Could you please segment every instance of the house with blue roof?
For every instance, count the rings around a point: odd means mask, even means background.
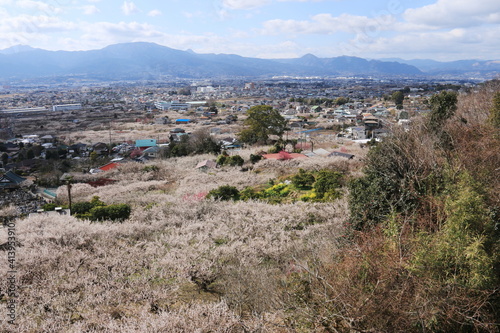
[[[141,140],[136,140],[135,142],[135,146],[140,149],[144,149],[157,146],[157,140],[155,139],[143,139]]]

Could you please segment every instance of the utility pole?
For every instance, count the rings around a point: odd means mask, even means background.
[[[111,120],[109,123],[109,149],[111,152],[112,145],[111,130]]]
[[[71,186],[72,177],[67,177],[66,180],[67,189],[68,193],[68,197],[69,205],[70,214],[71,216],[72,203],[71,190],[72,184]]]

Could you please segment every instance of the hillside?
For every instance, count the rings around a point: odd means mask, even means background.
[[[221,185],[230,184],[240,189],[250,186],[259,186],[294,173],[301,167],[308,170],[329,167],[345,170],[348,164],[359,165],[359,161],[347,162],[342,158],[322,158],[303,161],[262,161],[255,165],[254,172],[242,172],[236,167],[226,167],[206,173],[193,169],[199,161],[213,156],[203,155],[156,162],[154,171],[145,171],[144,165],[133,163],[107,173],[106,177],[120,179],[119,183],[97,188],[84,184],[74,184],[72,188],[73,202],[86,201],[97,195],[107,203],[130,203],[133,208],[131,218],[122,223],[92,223],[67,216],[55,217],[36,216],[15,221],[16,236],[20,244],[16,252],[18,282],[21,286],[17,306],[17,321],[20,331],[26,332],[43,330],[73,332],[110,330],[118,332],[137,331],[146,332],[179,330],[192,331],[198,329],[240,331],[265,327],[272,331],[289,319],[280,314],[287,297],[281,283],[294,283],[294,274],[302,270],[312,252],[327,257],[335,251],[338,236],[342,234],[342,225],[347,211],[345,198],[333,203],[315,203],[299,202],[276,205],[255,201],[220,202],[203,199],[208,191]],[[240,316],[251,313],[265,314],[265,318],[252,317],[242,322]],[[67,201],[67,191],[62,187],[58,193],[61,202]],[[241,154],[247,161],[250,151]]]
[[[0,280],[2,291],[13,287],[19,294],[2,296],[3,304],[13,304],[18,332],[354,332],[498,332],[500,320],[500,213],[500,82],[491,80],[470,93],[439,92],[429,99],[430,113],[413,119],[409,131],[394,126],[389,137],[368,149],[350,142],[331,142],[329,148],[356,154],[356,159],[318,156],[306,159],[249,161],[252,155],[270,147],[258,147],[237,151],[246,163],[243,168],[228,165],[203,172],[195,169],[199,162],[216,156],[200,155],[158,160],[147,164],[127,163],[103,174],[116,182],[98,188],[82,182],[87,175],[75,172],[71,190],[73,203],[130,204],[132,214],[122,222],[96,221],[71,216],[37,215],[13,219],[15,207],[3,207],[0,213],[7,220],[14,242],[13,249],[7,251],[8,228],[1,229],[2,253],[0,267],[2,275],[15,278]],[[233,186],[234,201],[210,198],[214,190],[228,189],[227,185]],[[58,203],[67,204],[69,199],[67,186],[58,189]],[[6,332],[13,328],[4,320],[0,327]]]

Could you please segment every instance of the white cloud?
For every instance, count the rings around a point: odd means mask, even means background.
[[[473,1],[463,0],[438,0],[436,3],[418,8],[408,9],[405,11],[403,16],[407,22],[417,24],[423,24],[434,27],[463,27],[479,25],[486,23],[500,23],[500,1],[496,0],[477,0]]]
[[[152,10],[148,12],[148,16],[154,17],[159,16],[163,15],[161,14],[163,13],[159,10],[157,9],[153,9],[155,10]]]
[[[94,23],[84,22],[80,22],[79,26],[82,32],[81,36],[75,37],[61,37],[57,42],[62,44],[64,49],[73,50],[98,49],[112,44],[128,42],[152,42],[178,49],[184,49],[193,48],[193,44],[200,48],[207,47],[211,50],[215,50],[222,45],[232,45],[231,41],[214,34],[209,33],[200,35],[190,34],[168,34],[155,28],[153,25],[135,22],[121,22],[117,23],[103,22]]]
[[[270,3],[270,0],[222,0],[222,3],[223,7],[231,9],[240,10],[252,9],[266,5]]]
[[[24,0],[20,0],[16,2],[17,6],[23,9],[32,10],[38,11],[43,13],[44,14],[49,15],[60,14],[62,11],[62,9],[48,4],[40,1]]]
[[[86,15],[93,15],[99,13],[100,11],[96,6],[92,5],[87,5],[82,7],[83,13]]]
[[[131,15],[139,12],[140,11],[135,4],[131,1],[125,1],[122,6],[121,8],[123,13],[126,15]]]
[[[446,31],[437,31],[411,32],[389,37],[374,38],[370,40],[361,41],[354,39],[347,43],[342,44],[338,48],[342,54],[356,55],[376,58],[397,56],[408,59],[423,58],[428,58],[445,61],[465,59],[494,59],[498,58],[497,37],[500,32],[500,28],[481,27],[467,29],[459,28]]]
[[[70,31],[76,29],[77,25],[71,22],[63,21],[56,17],[43,15],[39,16],[21,15],[20,16],[7,18],[0,21],[0,32],[17,32],[21,34],[45,33],[52,32]]]
[[[384,31],[389,29],[396,23],[395,18],[389,15],[374,18],[370,18],[363,16],[356,16],[345,14],[335,17],[330,14],[319,14],[306,21],[286,20],[277,19],[264,22],[263,27],[262,34],[266,34],[270,35],[277,34],[332,34],[338,32],[345,32],[357,34],[373,34],[379,31]]]

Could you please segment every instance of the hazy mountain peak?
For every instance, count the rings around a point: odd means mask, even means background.
[[[2,50],[0,50],[0,54],[14,54],[18,53],[34,51],[38,49],[34,48],[33,48],[27,45],[23,45],[19,44]]]
[[[320,59],[314,55],[310,53],[308,53],[304,55],[300,58],[305,60],[312,59]]]

